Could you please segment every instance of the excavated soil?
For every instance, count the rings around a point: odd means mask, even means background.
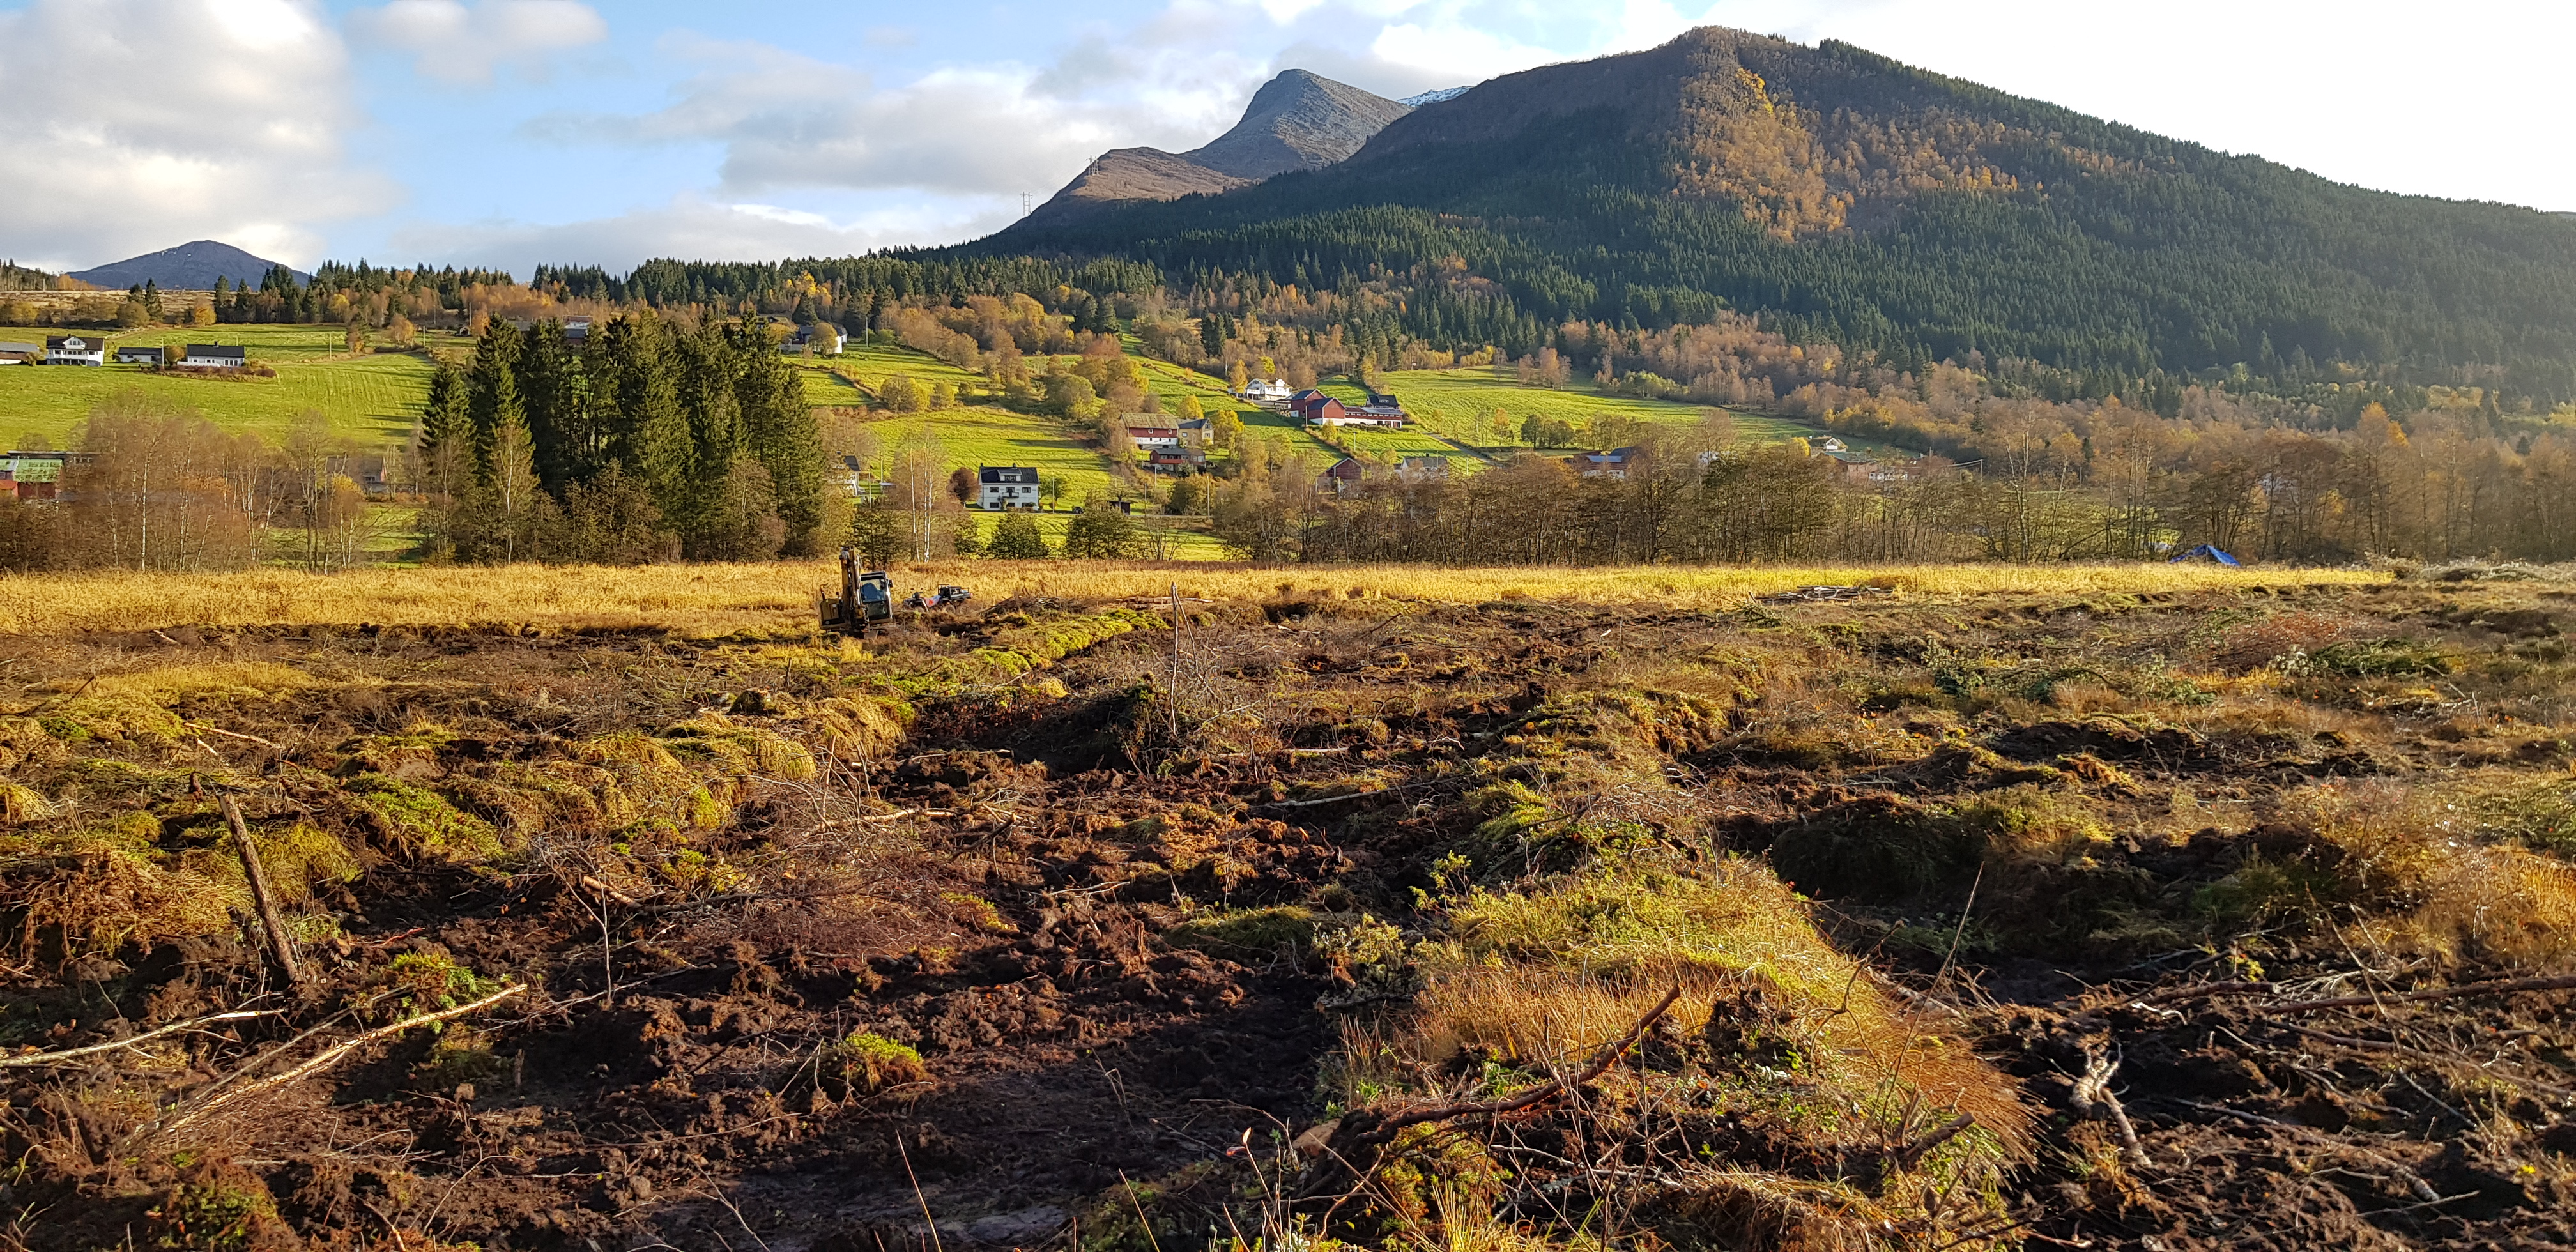
[[[1298,905],[1406,920],[1434,856],[1472,836],[1456,771],[1512,738],[1554,694],[1694,668],[1743,687],[1726,738],[1668,745],[1659,767],[1689,806],[1647,820],[1705,852],[1766,856],[1814,897],[1827,932],[1951,1014],[2044,1110],[2047,1146],[2014,1176],[2016,1227],[1971,1245],[2186,1249],[2576,1246],[2576,989],[2543,990],[2275,1016],[2280,1001],[2563,973],[2565,957],[2365,950],[2342,926],[2271,915],[2212,930],[2205,900],[2243,866],[2324,856],[2300,830],[2266,822],[2266,799],[2324,778],[2399,785],[2479,768],[2542,780],[2564,771],[2565,700],[2551,686],[2485,690],[2473,725],[2447,692],[2436,711],[2289,695],[2263,726],[2106,715],[2048,691],[1978,696],[2045,659],[2067,689],[2152,653],[2182,665],[2214,614],[2335,614],[2558,673],[2530,645],[2567,604],[2519,586],[2478,616],[2478,588],[2094,601],[2024,596],[1655,613],[1519,603],[1205,605],[1177,658],[1155,628],[1112,635],[1020,677],[906,688],[910,728],[885,752],[830,759],[812,781],[745,786],[714,846],[751,850],[791,829],[848,831],[866,892],[801,899],[792,881],[611,898],[564,870],[405,857],[373,843],[361,873],[318,894],[335,932],[306,945],[307,985],[286,989],[246,931],[75,949],[17,916],[0,967],[0,1049],[60,1051],[243,1005],[290,1012],[200,1028],[181,1046],[0,1070],[0,1242],[34,1249],[478,1245],[486,1249],[1108,1247],[1122,1181],[1195,1187],[1329,1115],[1320,1075],[1349,1025],[1397,1010],[1294,941],[1264,950],[1184,934],[1212,910]],[[73,743],[71,753],[242,779],[257,821],[300,801],[261,782],[336,769],[338,745],[433,720],[456,731],[417,764],[423,787],[714,706],[794,739],[806,730],[762,705],[815,698],[993,644],[985,618],[905,626],[860,660],[780,660],[777,641],[479,631],[186,631],[7,642],[2,673],[79,675],[183,663],[268,661],[331,679],[292,697],[189,705],[179,740]],[[176,1137],[137,1128],[369,987],[403,954],[429,954],[532,990],[471,1021],[486,1047],[457,1066],[422,1029]],[[1931,812],[2018,787],[2074,797],[2113,833],[2086,857],[2004,876],[1944,862]],[[1223,753],[1153,739],[1183,663],[1213,692],[1260,690],[1271,746]],[[2111,1127],[2074,1084],[2098,1052],[2148,1160],[2123,1169]],[[858,1076],[830,1048],[863,1032],[917,1051],[921,1071]],[[2267,990],[2123,1008],[2157,989],[2258,980]],[[57,823],[112,818],[118,799],[94,788]],[[1823,658],[1812,689],[1783,684],[1777,656]],[[272,1197],[274,1215],[221,1210],[236,1195]],[[1922,829],[1921,845],[1891,861],[1887,833]],[[1008,605],[993,614],[1095,611],[1103,606]],[[1800,729],[1797,705],[1851,711]],[[13,774],[44,791],[45,765],[30,756]]]

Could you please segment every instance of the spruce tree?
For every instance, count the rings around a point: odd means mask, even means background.
[[[825,484],[821,436],[796,371],[777,355],[766,326],[746,316],[729,330],[727,338],[736,360],[735,390],[742,424],[745,451],[767,469],[779,517],[785,524],[785,551],[791,555],[812,555],[817,550]]]
[[[649,312],[612,319],[601,332],[595,368],[598,381],[594,394],[603,441],[602,460],[640,479],[665,518],[675,518],[684,511],[694,456],[691,429],[681,403],[675,358],[667,328]]]
[[[717,532],[731,529],[720,515],[735,465],[746,452],[740,408],[735,388],[737,360],[721,325],[710,324],[694,334],[679,337],[675,346],[677,389],[689,431],[690,455],[678,493],[677,507],[668,510],[693,557],[711,544],[722,545]]]
[[[571,484],[595,477],[602,467],[599,442],[591,420],[588,384],[581,355],[566,343],[560,322],[549,319],[524,336],[516,371],[539,476],[547,490],[560,498]]]
[[[1014,510],[1003,514],[996,524],[995,532],[985,544],[984,555],[994,559],[1042,559],[1051,555],[1042,534],[1029,513]]]
[[[509,427],[525,431],[526,419],[516,375],[521,353],[521,335],[511,323],[495,318],[487,327],[466,374],[467,407],[474,450],[474,476],[478,485],[491,486],[498,461],[496,451],[500,431]]]
[[[433,374],[420,426],[419,451],[425,488],[442,500],[452,496],[459,485],[458,480],[472,463],[472,422],[467,410],[467,385],[464,374],[451,363],[441,361]]]

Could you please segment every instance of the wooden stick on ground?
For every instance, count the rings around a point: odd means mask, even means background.
[[[1590,1064],[1574,1075],[1558,1077],[1516,1095],[1492,1101],[1420,1109],[1389,1116],[1361,1138],[1366,1142],[1383,1143],[1391,1141],[1399,1131],[1412,1125],[1478,1115],[1498,1115],[1534,1106],[1567,1089],[1579,1088],[1600,1077],[1644,1035],[1670,1009],[1682,993],[1678,985],[1618,1039],[1602,1049]]]
[[[52,1052],[0,1057],[0,1068],[21,1067],[56,1064],[71,1059],[133,1046],[163,1035],[199,1028],[220,1022],[253,1019],[282,1014],[284,1009],[237,1010],[171,1024],[119,1040]]]
[[[2075,1084],[2071,1100],[2080,1111],[2090,1114],[2098,1108],[2111,1122],[2121,1142],[2124,1161],[2133,1169],[2152,1167],[2154,1161],[2145,1149],[2125,1108],[2109,1087],[2109,1081],[2118,1065],[2099,1050],[2089,1047],[2086,1051],[2087,1067]]]
[[[252,836],[233,796],[225,793],[219,802],[237,846],[264,931],[281,971],[290,985],[298,984],[300,977],[292,943],[265,874]]]
[[[2374,995],[2349,996],[2252,1007],[2251,1011],[2261,1015],[2281,1015],[2344,1008],[2371,1007],[2383,1004],[2424,1002],[2482,994],[2499,994],[2519,992],[2576,989],[2576,975],[2507,980],[2495,980],[2405,992],[2391,992]]]
[[[192,729],[253,743],[283,751],[283,746],[272,741],[255,735],[228,730],[206,724],[190,722],[186,724]]]
[[[179,1114],[162,1129],[176,1131],[204,1119],[207,1115],[257,1094],[291,1084],[333,1066],[362,1047],[419,1026],[444,1021],[482,1010],[527,990],[526,985],[514,985],[470,1003],[414,1017],[368,1031],[334,1045],[284,1073],[243,1085]]]

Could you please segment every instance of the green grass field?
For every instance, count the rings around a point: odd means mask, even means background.
[[[158,374],[142,367],[111,364],[102,368],[20,367],[0,369],[0,438],[17,447],[41,440],[56,447],[71,447],[77,427],[93,406],[131,387],[152,399],[198,409],[225,428],[252,431],[274,441],[308,410],[321,412],[338,432],[367,446],[407,437],[434,367],[426,356],[388,351],[349,357],[339,327],[239,325],[201,328],[157,328],[108,336],[112,348],[138,344],[160,346],[215,342],[245,345],[252,360],[275,367],[275,379],[208,378]],[[39,342],[57,329],[0,327],[0,341]]]
[[[827,365],[856,374],[871,391],[892,374],[906,374],[927,388],[943,382],[960,387],[982,385],[983,375],[963,370],[911,349],[898,346],[854,341],[847,345],[842,355],[829,361]]]
[[[841,407],[864,405],[868,395],[846,379],[832,372],[829,363],[792,360],[791,364],[796,366],[808,404],[815,407]]]
[[[1149,517],[1141,505],[1134,518],[1139,534],[1146,534],[1159,525],[1163,533],[1163,560],[1214,561],[1231,559],[1223,545],[1205,529],[1209,522],[1204,518]],[[1065,534],[1073,519],[1071,514],[1038,514],[1034,520],[1052,550],[1060,553]],[[977,513],[980,534],[989,539],[998,520],[997,515]],[[1147,558],[1154,554],[1148,538],[1142,550]]]
[[[1075,506],[1092,493],[1113,493],[1108,461],[1100,453],[1060,431],[1053,418],[982,407],[950,409],[886,419],[872,424],[880,444],[880,457],[898,453],[917,439],[935,443],[941,463],[950,466],[1029,466],[1050,479],[1061,475],[1067,481],[1061,497],[1064,506]]]
[[[1664,425],[1697,425],[1709,406],[1597,394],[1589,390],[1560,390],[1520,386],[1511,370],[1497,366],[1445,371],[1408,371],[1385,374],[1381,381],[1423,425],[1479,447],[1497,449],[1509,445],[1493,435],[1489,421],[1496,409],[1508,414],[1514,426],[1532,414],[1582,424],[1607,415]],[[1768,442],[1824,433],[1819,427],[1768,415],[1733,411],[1737,436],[1740,441]],[[1324,389],[1347,399],[1361,397],[1360,388],[1334,383]]]

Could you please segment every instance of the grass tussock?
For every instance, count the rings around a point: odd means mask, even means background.
[[[2371,937],[2390,946],[2448,957],[2534,962],[2561,958],[2576,941],[2576,867],[2508,843],[2478,838],[2478,820],[2449,794],[2383,780],[2335,780],[2304,787],[2282,798],[2246,866],[2201,893],[2203,906],[2238,917],[2350,917]]]
[[[1944,1039],[1895,1003],[1817,931],[1800,898],[1754,861],[1729,860],[1703,872],[1606,868],[1533,893],[1474,892],[1449,910],[1447,937],[1416,949],[1426,986],[1396,1050],[1433,1068],[1471,1051],[1529,1067],[1574,1065],[1627,1028],[1672,985],[1685,989],[1674,1018],[1690,1026],[1709,1022],[1722,1003],[1752,985],[1817,1045],[1804,1061],[1812,1075],[1866,1104],[1898,1092],[1917,1093],[1936,1108],[1970,1114],[2006,1143],[2022,1143],[2029,1121],[2009,1082],[1957,1041]]]
[[[267,570],[230,574],[97,573],[46,577],[45,593],[0,597],[0,634],[28,635],[195,625],[219,627],[333,625],[449,626],[508,623],[572,629],[667,628],[693,636],[810,628],[814,591],[837,576],[827,561],[627,568],[516,566],[498,569],[362,569],[326,576]],[[1876,567],[1613,567],[1549,572],[1544,596],[1556,602],[1732,609],[1750,596],[1807,585],[1875,583],[1920,596],[2014,592],[2083,595],[2385,582],[2388,575],[2369,571],[2225,569],[2140,563],[2093,565],[1983,565]],[[1527,597],[1533,580],[1527,570],[1364,566],[1283,571],[1193,564],[1049,561],[1045,562],[952,562],[896,568],[898,583],[964,582],[990,603],[1012,596],[1112,599],[1164,597],[1176,580],[1184,596],[1243,601],[1324,597],[1474,603]]]
[[[58,737],[93,738],[114,742],[141,741],[166,743],[180,740],[189,733],[179,710],[192,705],[216,706],[270,701],[325,685],[313,675],[280,663],[260,661],[229,661],[161,666],[85,679],[57,679],[48,686],[69,697],[52,718]]]

